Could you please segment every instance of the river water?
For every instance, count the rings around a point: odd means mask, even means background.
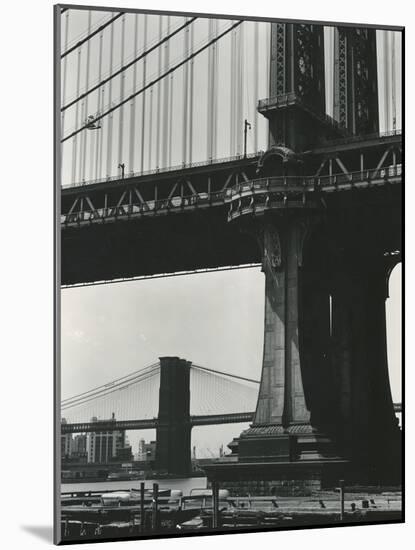
[[[61,484],[61,492],[84,491],[101,491],[124,489],[124,490],[135,489],[139,490],[140,486],[141,480],[134,480],[130,481],[114,481],[67,483]],[[152,489],[153,483],[156,482],[159,484],[159,489],[174,489],[181,490],[184,496],[189,495],[192,489],[206,489],[207,485],[207,478],[201,477],[192,477],[194,478],[172,479],[144,480],[146,489]]]

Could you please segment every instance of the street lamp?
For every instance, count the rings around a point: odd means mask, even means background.
[[[89,130],[96,130],[101,129],[101,126],[98,120],[97,122],[94,116],[95,115],[88,115],[87,119],[85,123],[85,127]]]
[[[124,179],[125,169],[125,163],[120,163],[118,166],[118,168],[121,168],[122,178],[123,179]]]
[[[244,125],[244,158],[246,158],[247,154],[247,133],[248,129],[251,129],[251,124],[245,118]]]

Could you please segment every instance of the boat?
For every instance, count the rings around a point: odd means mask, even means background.
[[[145,479],[145,471],[127,470],[122,470],[124,471],[110,472],[107,477],[107,481],[122,481],[137,480],[141,480]]]

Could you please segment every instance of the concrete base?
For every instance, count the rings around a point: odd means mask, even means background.
[[[306,496],[323,489],[330,489],[339,485],[339,480],[348,477],[349,463],[344,460],[314,460],[291,462],[242,462],[236,457],[229,456],[208,465],[204,468],[209,482],[218,481],[220,488],[228,488],[232,495],[242,496],[247,494],[259,496],[269,496],[273,495],[288,496]]]
[[[310,424],[293,424],[286,428],[279,425],[260,426],[254,425],[242,433],[239,439],[236,451],[241,461],[246,463],[257,462],[269,462],[322,461],[337,460],[341,459],[336,454],[331,441],[326,435],[318,432],[312,428]]]

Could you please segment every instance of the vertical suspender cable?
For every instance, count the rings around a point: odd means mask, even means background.
[[[168,154],[168,166],[172,166],[172,142],[174,114],[173,112],[174,104],[173,100],[174,96],[174,72],[170,76],[170,91],[169,114],[169,131]]]
[[[61,99],[62,101],[61,105],[65,105],[66,101],[66,86],[67,64],[68,62],[66,56],[63,62],[62,97]],[[69,22],[69,10],[67,10],[65,18],[65,37],[64,41],[65,47],[65,51],[67,50],[68,46]],[[65,113],[63,112],[61,116],[61,135],[63,136],[65,132]],[[62,182],[62,177],[63,155],[65,148],[63,144],[61,146],[61,184]]]
[[[151,170],[152,166],[152,149],[153,131],[152,133],[153,127],[152,117],[153,113],[153,87],[151,87],[150,89],[150,93],[149,104],[150,102],[149,111],[149,129],[148,150],[148,169]]]
[[[270,97],[270,80],[271,66],[270,62],[271,46],[271,23],[266,23],[266,30],[265,37],[266,43],[265,45],[266,69],[265,83],[266,87],[266,97]],[[268,119],[266,119],[265,132],[265,142],[268,147],[270,137],[269,132],[269,126]]]
[[[119,112],[118,153],[118,166],[123,162],[123,147],[124,115],[124,105],[121,105]],[[120,61],[122,67],[124,65],[125,45],[125,15],[122,16],[121,23],[121,44]],[[123,102],[125,91],[125,71],[120,76],[120,98]],[[121,168],[119,168],[119,169],[121,173]]]
[[[234,117],[235,103],[234,99],[235,93],[234,91],[235,87],[235,30],[231,30],[231,40],[230,67],[230,72],[229,70],[230,78],[230,156],[234,156],[234,149],[235,145],[234,138],[235,116]]]
[[[79,148],[79,162],[78,181],[84,181],[83,171],[85,154],[85,133],[87,132],[82,132],[80,137]],[[85,110],[85,102],[83,99],[81,102],[81,122],[83,125],[86,119]]]
[[[66,102],[66,96],[67,74],[67,57],[65,57],[63,63],[62,96],[61,101],[63,106]],[[68,45],[69,23],[69,15],[70,11],[68,10],[65,17],[65,30],[64,47],[66,52]],[[61,119],[61,135],[64,135],[65,131],[64,125],[65,119],[64,112],[62,112]],[[62,143],[61,148],[61,158],[60,160],[61,164],[61,168],[63,165],[63,157],[64,147]]]
[[[102,132],[101,130],[97,132],[96,144],[95,159],[95,179],[100,178],[101,174],[101,166],[102,144]],[[103,48],[103,30],[99,36],[99,48],[98,71],[98,78],[101,82],[102,74]],[[103,86],[97,90],[97,113],[100,114],[101,104],[101,98],[103,101],[104,87]],[[102,130],[104,120],[101,120],[100,124]]]
[[[212,88],[213,92],[212,96],[212,122],[213,126],[212,131],[212,157],[216,159],[217,153],[217,119],[218,97],[218,80],[217,76],[218,68],[218,49],[219,45],[216,41],[213,45],[212,76]],[[215,39],[218,34],[218,20],[214,18],[213,23],[213,32]]]
[[[162,147],[162,168],[166,167],[167,161],[168,132],[168,109],[169,105],[168,101],[169,97],[169,78],[164,78],[163,103],[163,124]],[[166,73],[169,66],[169,44],[168,40],[165,44],[164,53],[164,69]],[[167,35],[170,31],[170,15],[167,18]]]
[[[104,129],[107,124],[102,118],[100,123],[101,127],[101,131],[99,133],[99,142],[98,165],[98,169],[97,178],[102,178],[102,163],[103,149],[104,133]],[[100,105],[104,106],[105,93],[105,89],[103,86],[101,93],[101,103]]]
[[[129,171],[134,173],[135,163],[135,140],[136,118],[136,99],[137,98],[133,97],[130,104],[130,126],[129,149]],[[134,27],[134,56],[138,55],[137,54],[138,48],[138,24],[139,18],[138,14],[135,14]],[[133,91],[135,91],[137,87],[137,64],[134,64],[133,69]]]
[[[189,164],[193,163],[192,162],[193,156],[193,114],[194,92],[194,58],[192,58],[190,62],[190,88],[189,93],[190,97],[189,108],[189,135],[188,150],[189,154],[188,159]],[[190,34],[190,50],[189,54],[192,55],[194,48],[194,22],[191,27]]]
[[[389,42],[389,31],[385,31],[384,34],[384,57],[384,85],[385,95],[384,99],[385,117],[385,129],[386,131],[390,130],[390,120],[389,99],[390,95],[389,94],[390,76],[389,71],[389,57],[390,53]]]
[[[258,114],[257,110],[258,96],[259,64],[259,26],[258,22],[254,22],[254,74],[253,78],[254,80],[253,103],[253,113],[252,117],[253,123],[254,151],[257,152],[258,150]]]
[[[112,137],[113,115],[112,111],[109,116],[108,122],[107,143],[107,152],[106,175],[108,178],[111,174],[112,154]],[[113,70],[114,39],[114,27],[115,26],[111,25],[110,40],[110,61],[109,59],[110,67],[110,75],[112,74]],[[110,79],[108,89],[108,103],[110,107],[112,103],[112,81]]]
[[[85,181],[86,152],[87,140],[87,132],[82,132],[80,142],[80,153],[79,174],[78,181]],[[81,123],[85,124],[87,117],[87,113],[86,111],[88,98],[81,101]],[[85,70],[86,82],[89,78],[89,73],[88,62],[90,42],[88,40],[87,44],[87,48]],[[89,10],[88,15],[88,34],[90,33],[91,19],[91,13]],[[88,87],[87,81],[85,89]]]
[[[77,135],[75,135],[73,139],[72,146],[72,173],[71,178],[72,184],[76,182],[77,157]],[[79,96],[80,88],[80,79],[81,59],[82,51],[81,46],[78,51],[77,62],[77,75],[76,94],[77,98]],[[78,125],[79,111],[79,103],[77,103],[75,110],[75,127],[79,126]]]
[[[392,96],[392,130],[396,132],[396,76],[395,53],[395,32],[392,31],[391,36],[392,41],[391,48],[391,57],[392,55],[391,64],[391,74]]]
[[[85,136],[84,141],[84,146],[82,174],[82,180],[85,180],[86,176],[87,149],[88,141],[88,136],[91,132],[84,132]],[[91,41],[87,41],[86,77],[86,86],[85,90],[89,88],[90,70],[90,55]],[[92,13],[90,10],[88,13],[88,35],[91,31],[91,23]],[[85,99],[85,120],[87,119],[88,113],[88,95]],[[90,168],[89,177],[92,178],[92,149],[91,147],[90,164]],[[91,143],[92,145],[92,138]]]
[[[242,24],[237,28],[238,44],[238,90],[239,92],[237,97],[238,101],[237,103],[238,107],[237,128],[237,153],[238,155],[242,154],[243,126],[243,117],[244,95],[244,69],[243,65],[244,59],[244,25]]]
[[[212,156],[212,108],[213,90],[212,83],[213,85],[212,72],[212,57],[213,51],[211,46],[208,50],[208,73],[207,78],[208,80],[206,90],[207,88],[207,160],[211,160]],[[208,40],[211,41],[213,34],[213,20],[209,18],[208,23]]]
[[[182,142],[182,162],[184,166],[186,164],[187,156],[187,136],[188,114],[188,91],[189,69],[189,65],[188,63],[184,65],[183,72],[183,119]],[[187,27],[185,31],[183,47],[184,58],[188,57],[189,53],[189,27]],[[186,17],[186,22],[188,19]]]
[[[160,125],[161,121],[160,119],[161,99],[161,81],[159,80],[157,84],[157,104],[156,127],[156,168],[158,169],[160,165],[160,149],[161,145],[160,134]],[[162,76],[161,75],[162,59],[162,49],[160,46],[158,49],[158,77]],[[159,19],[159,41],[163,40],[162,39],[162,24],[163,20],[161,16]]]
[[[144,91],[142,98],[142,104],[141,127],[141,147],[140,170],[142,174],[144,170],[144,158],[145,136],[145,127],[146,105],[146,92]],[[144,18],[143,41],[143,51],[145,51],[147,47],[148,16],[145,13]],[[142,87],[146,86],[147,70],[147,57],[144,57],[143,63],[142,78]]]
[[[173,104],[174,82],[174,77],[172,72],[170,79],[170,91],[169,114],[169,130],[168,153],[168,166],[172,166],[172,143],[173,121],[173,110],[174,102]]]
[[[239,34],[240,27],[235,30],[235,123],[235,155],[240,153],[239,125],[240,113],[240,105],[241,91],[239,90],[240,80],[240,32]]]

